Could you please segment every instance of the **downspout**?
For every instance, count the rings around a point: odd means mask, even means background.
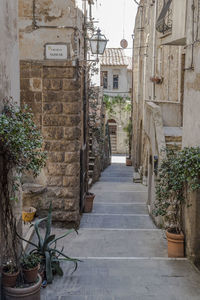
[[[157,12],[157,0],[155,0],[154,5],[154,16],[153,33],[153,54],[152,71],[152,77],[155,77],[155,68],[156,52],[156,28]],[[155,83],[153,83],[152,88],[152,101],[156,100],[155,99]]]
[[[137,104],[137,118],[136,122],[137,130],[137,137],[136,154],[136,168],[138,168],[140,163],[140,156],[139,152],[140,148],[139,142],[140,143],[139,139],[140,135],[140,130],[139,113],[139,104],[141,83],[140,82],[140,76],[141,70],[140,66],[141,48],[141,42],[142,36],[141,38],[142,30],[142,20],[143,10],[143,6],[139,6],[138,8],[140,11],[140,17],[139,26],[138,30],[140,31],[139,35],[138,48],[138,75],[137,92],[137,96],[136,100]]]

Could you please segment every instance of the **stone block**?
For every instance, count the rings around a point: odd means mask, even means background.
[[[42,91],[42,79],[38,78],[30,78],[30,90],[33,91]]]
[[[80,171],[80,162],[75,162],[77,163],[71,163],[66,165],[65,174],[65,175],[74,176],[75,176],[75,177],[79,175]]]
[[[31,110],[34,115],[35,118],[35,115],[39,113],[40,114],[42,114],[42,103],[38,103],[35,101],[31,102],[27,102],[29,103],[22,102],[22,104],[27,104],[27,105]]]
[[[64,131],[63,127],[43,127],[43,133],[42,131],[44,139],[51,140],[58,140],[62,139],[64,135]]]
[[[79,125],[81,120],[79,115],[69,115],[71,116],[67,116],[66,119],[66,126],[75,126]]]
[[[65,224],[67,219],[67,223],[73,223],[78,224],[80,221],[80,216],[78,208],[77,210],[72,212],[68,212],[61,210],[63,211],[53,211],[52,216],[53,221],[65,222]]]
[[[52,177],[48,177],[47,184],[50,186],[62,186],[63,184],[63,177],[61,176],[50,176]]]
[[[48,155],[48,161],[51,162],[64,162],[65,160],[65,152],[49,152]]]
[[[71,200],[69,202],[73,203],[73,201],[71,199],[77,199],[77,198],[79,195],[79,187],[71,189],[64,187],[50,187],[48,188],[47,197],[51,197],[55,199],[56,198],[69,199]],[[74,207],[72,206],[69,208],[71,209]]]
[[[65,128],[64,131],[64,137],[69,140],[73,140],[78,139],[81,137],[81,129],[78,127],[67,127],[69,128]]]
[[[67,163],[79,162],[80,160],[80,152],[66,152],[65,155],[64,161]]]
[[[71,67],[44,67],[43,72],[43,77],[46,78],[62,78],[60,79],[67,78],[74,78],[75,74],[75,68]]]
[[[29,90],[30,88],[30,83],[29,79],[22,78],[20,81],[20,89],[23,90]]]
[[[78,186],[79,188],[80,184],[80,178],[77,174],[77,176],[63,176],[63,186],[68,187],[76,187]]]
[[[80,101],[81,97],[79,92],[75,91],[56,91],[45,91],[43,92],[44,98],[44,102],[76,102]]]
[[[44,103],[43,110],[45,114],[61,114],[63,110],[63,105],[60,103]]]
[[[66,117],[67,116],[53,115],[44,115],[43,121],[43,125],[46,126],[68,126],[70,122],[69,121]]]
[[[66,141],[62,140],[64,141],[45,141],[44,144],[44,149],[45,151],[56,152],[63,152],[67,151],[72,152],[81,150],[80,149],[80,142],[78,141]]]
[[[47,168],[48,176],[50,175],[50,176],[54,175],[57,176],[61,176],[66,174],[67,166],[67,164],[63,163],[48,163],[47,167],[45,168]]]
[[[43,82],[43,86],[44,90],[53,90],[57,91],[62,89],[62,81],[59,79],[44,79]]]
[[[42,92],[34,92],[34,100],[37,102],[42,102]]]
[[[33,64],[31,66],[30,73],[30,77],[33,78],[41,78],[42,76],[42,70],[43,70],[42,66]]]
[[[68,114],[79,114],[81,110],[81,103],[79,102],[77,103],[63,103],[63,113]]]
[[[22,79],[26,78],[30,78],[30,63],[20,63],[20,78]]]
[[[81,86],[80,81],[67,79],[63,79],[63,90],[71,91],[74,90],[78,91],[76,90],[80,89]]]

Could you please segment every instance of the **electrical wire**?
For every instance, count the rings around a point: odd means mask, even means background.
[[[136,0],[132,0],[138,5],[140,5]]]

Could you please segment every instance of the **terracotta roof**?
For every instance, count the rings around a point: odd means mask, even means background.
[[[107,48],[104,53],[104,54],[101,59],[101,65],[108,66],[128,66],[129,64],[129,63],[126,56],[125,56],[124,52],[122,48]]]

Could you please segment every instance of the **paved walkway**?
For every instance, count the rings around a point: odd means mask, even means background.
[[[173,260],[167,258],[167,246],[166,241],[161,230],[157,229],[148,215],[146,207],[147,188],[140,184],[133,184],[132,179],[132,175],[133,169],[122,164],[114,164],[107,168],[103,173],[100,181],[94,185],[91,191],[96,194],[94,208],[92,214],[84,214],[81,224],[78,236],[74,234],[64,242],[65,252],[72,256],[81,258],[83,262],[79,264],[78,270],[71,276],[72,266],[66,262],[64,266],[65,272],[63,278],[55,278],[53,284],[42,290],[42,300],[200,300],[200,275],[186,259]],[[58,233],[62,233],[64,229],[54,229]]]

